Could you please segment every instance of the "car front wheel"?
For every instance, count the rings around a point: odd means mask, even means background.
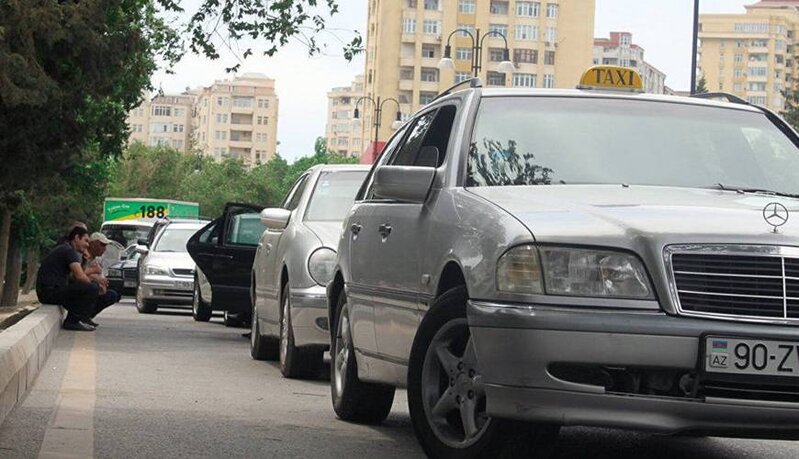
[[[278,360],[278,341],[273,338],[266,337],[261,335],[259,322],[257,312],[254,307],[251,323],[250,345],[251,349],[251,357],[256,360]]]
[[[197,276],[195,276],[194,283],[194,290],[192,312],[193,317],[195,321],[207,322],[211,319],[212,313],[211,305],[204,301],[202,297],[199,280]]]
[[[486,457],[504,453],[512,457],[521,452],[529,458],[548,454],[559,428],[551,426],[535,426],[531,424],[493,419],[487,415],[485,387],[476,356],[475,346],[466,318],[466,288],[458,287],[447,292],[437,299],[421,323],[413,344],[408,368],[408,401],[410,413],[416,436],[429,457],[466,458]]]
[[[158,305],[152,301],[144,299],[140,286],[137,290],[135,301],[136,307],[139,313],[146,314],[151,314],[157,312]]]
[[[351,334],[349,309],[345,293],[342,291],[339,297],[335,322],[335,332],[331,345],[331,393],[334,410],[339,418],[346,421],[366,423],[378,423],[382,421],[388,416],[393,402],[395,390],[394,386],[363,382],[358,379],[357,366]]]
[[[323,361],[323,351],[318,348],[298,348],[295,344],[293,328],[291,318],[291,312],[290,289],[287,284],[283,290],[282,299],[282,309],[280,325],[280,346],[279,350],[280,364],[280,370],[284,377],[294,379],[311,378],[319,374]]]

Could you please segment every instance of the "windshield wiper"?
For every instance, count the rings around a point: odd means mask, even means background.
[[[712,187],[708,187],[710,188],[717,189],[725,191],[732,191],[736,192],[740,194],[760,194],[784,197],[793,198],[799,199],[799,194],[794,194],[783,192],[765,189],[730,186],[721,183],[717,183]]]

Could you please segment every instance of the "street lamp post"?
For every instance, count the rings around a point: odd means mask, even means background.
[[[376,150],[379,137],[379,130],[381,126],[381,118],[383,110],[383,106],[388,102],[394,102],[397,106],[395,122],[401,122],[402,120],[401,107],[399,102],[393,98],[382,99],[379,95],[376,100],[369,96],[365,96],[360,98],[356,101],[353,119],[360,120],[360,112],[358,107],[361,101],[365,100],[369,101],[373,104],[374,108],[373,116],[374,120],[374,130],[375,128],[374,140],[375,150]]]
[[[699,0],[694,0],[693,27],[692,57],[691,82],[690,94],[694,95],[696,91],[697,79],[697,61],[698,45],[699,23]]]
[[[451,55],[451,39],[456,33],[461,32],[469,36],[472,42],[472,56],[471,69],[474,77],[478,77],[479,73],[482,68],[482,51],[486,38],[493,36],[499,37],[503,39],[505,43],[505,47],[503,51],[503,59],[497,70],[502,73],[513,73],[515,70],[515,66],[510,60],[510,52],[507,37],[500,32],[492,30],[481,36],[480,29],[476,29],[474,34],[467,29],[460,28],[452,31],[448,37],[443,58],[439,62],[437,67],[441,70],[455,70],[455,65]]]

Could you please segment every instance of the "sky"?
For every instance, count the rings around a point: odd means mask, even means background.
[[[242,62],[239,73],[254,72],[263,73],[276,80],[276,91],[279,98],[278,141],[278,152],[289,161],[313,153],[314,139],[324,135],[327,107],[327,93],[332,87],[349,85],[354,76],[364,72],[363,55],[348,63],[341,52],[340,40],[350,41],[357,30],[365,37],[367,9],[367,0],[339,0],[339,12],[328,21],[329,32],[319,37],[327,46],[321,55],[309,57],[306,49],[301,43],[291,43],[272,58],[255,54]],[[630,31],[633,35],[633,42],[645,49],[645,60],[667,74],[666,84],[674,90],[687,90],[690,85],[691,45],[693,0],[596,0],[595,37],[608,37],[610,31]],[[221,60],[213,61],[189,54],[172,69],[172,75],[160,70],[153,78],[153,85],[167,93],[179,93],[188,88],[211,85],[214,80],[232,78],[224,69],[238,62],[235,53],[220,46]],[[757,0],[700,0],[700,13],[744,13],[744,6]]]

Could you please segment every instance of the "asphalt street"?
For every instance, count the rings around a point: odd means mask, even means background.
[[[165,310],[153,315],[139,315],[129,299],[98,316],[101,327],[94,333],[61,332],[55,348],[29,396],[0,427],[0,458],[35,457],[201,457],[406,458],[421,457],[408,414],[405,393],[399,390],[391,416],[380,426],[354,425],[337,420],[331,408],[328,381],[323,376],[314,381],[283,380],[275,363],[253,361],[249,355],[249,341],[241,335],[248,330],[225,328],[217,316],[209,323],[195,323],[187,310]],[[799,458],[799,443],[709,438],[677,438],[602,429],[564,428],[554,454],[555,458]]]

